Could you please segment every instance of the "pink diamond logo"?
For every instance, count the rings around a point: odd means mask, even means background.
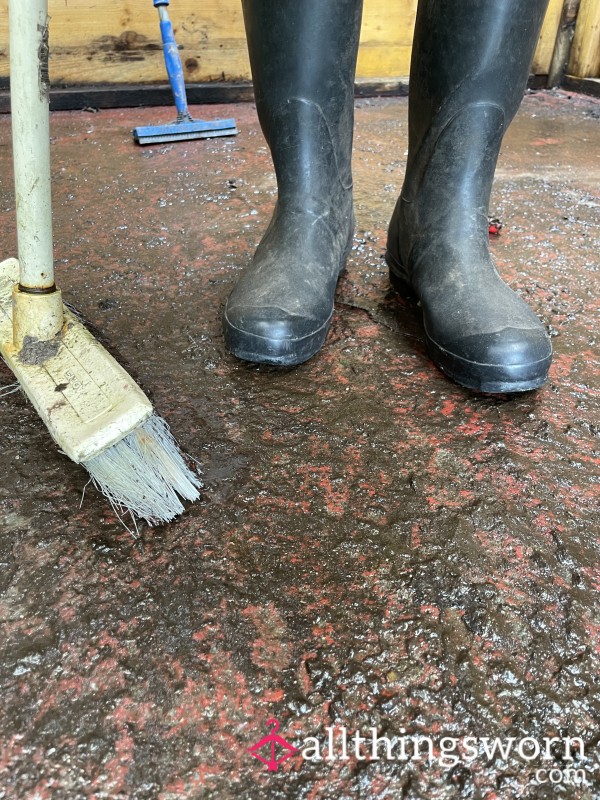
[[[269,771],[278,771],[280,765],[291,756],[300,751],[291,745],[282,737],[277,734],[280,726],[279,722],[273,718],[267,720],[267,726],[271,726],[271,730],[269,734],[264,737],[252,747],[248,750],[252,755],[267,766]]]

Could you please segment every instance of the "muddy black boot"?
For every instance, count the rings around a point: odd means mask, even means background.
[[[278,199],[273,217],[250,265],[227,300],[223,321],[226,345],[233,354],[247,360],[282,365],[300,364],[315,354],[324,342],[333,314],[335,286],[352,243],[354,224],[352,197],[351,156],[353,126],[353,90],[360,25],[362,0],[243,0],[243,8],[258,116],[273,158],[278,186]]]
[[[463,386],[486,392],[516,392],[538,388],[546,379],[551,357],[551,345],[545,330],[530,308],[500,279],[490,255],[487,215],[493,177],[502,137],[521,103],[547,0],[419,0],[410,76],[408,164],[403,188],[389,226],[387,252],[391,283],[400,291],[412,290],[421,303],[427,345],[432,359],[443,372]]]

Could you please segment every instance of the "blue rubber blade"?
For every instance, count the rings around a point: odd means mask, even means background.
[[[134,129],[133,134],[136,139],[159,136],[169,136],[173,135],[182,138],[188,137],[193,138],[207,138],[211,136],[226,135],[234,135],[238,133],[234,119],[221,119],[223,120],[206,121],[198,120],[152,126],[141,126]],[[194,134],[203,134],[202,137],[194,136]]]
[[[166,134],[162,133],[155,133],[151,135],[141,136],[136,136],[134,131],[135,139],[139,145],[158,143],[184,141],[222,137],[235,135],[239,132],[234,129],[227,129],[218,131],[199,131],[192,133],[183,134],[179,133]]]

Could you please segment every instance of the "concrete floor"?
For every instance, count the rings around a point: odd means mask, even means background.
[[[280,370],[241,363],[225,353],[220,324],[222,305],[268,221],[276,191],[271,165],[252,105],[195,109],[198,117],[236,116],[239,137],[140,149],[131,141],[130,128],[172,118],[170,109],[56,113],[52,119],[57,272],[64,293],[120,352],[182,443],[202,463],[204,497],[173,525],[128,534],[91,486],[82,470],[61,456],[21,392],[1,397],[0,474],[1,705],[0,799],[315,798],[600,798],[600,468],[599,269],[600,101],[554,92],[528,96],[505,140],[490,211],[505,224],[492,246],[501,272],[547,324],[556,351],[550,379],[542,391],[516,396],[481,396],[452,384],[427,360],[417,308],[391,294],[382,256],[387,222],[401,185],[406,152],[407,100],[363,100],[356,105],[355,174],[358,227],[352,258],[340,283],[333,326],[322,353],[298,369]],[[433,759],[364,759],[352,749],[347,760],[307,760],[297,752],[272,772],[247,750],[266,734],[272,717],[291,746],[333,735],[425,736],[434,742]],[[480,740],[476,757],[467,758],[464,737],[581,737],[585,747],[571,763],[555,742],[549,760],[526,758],[531,749],[488,757]],[[3,258],[16,254],[9,118],[0,118],[0,199]],[[443,736],[461,738],[459,763],[445,767],[439,755]],[[566,765],[584,769],[586,786],[562,771]],[[11,373],[0,363],[0,386],[12,384]],[[536,770],[551,766],[554,783]]]

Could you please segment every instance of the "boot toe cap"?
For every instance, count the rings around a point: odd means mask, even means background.
[[[309,315],[296,315],[275,306],[259,307],[227,304],[223,317],[223,327],[227,349],[239,358],[251,361],[284,365],[292,365],[302,363],[315,354],[324,342],[331,319],[331,314],[323,320],[316,319]]]
[[[541,326],[531,329],[505,328],[497,332],[466,336],[452,340],[440,341],[427,335],[427,341],[433,360],[439,368],[463,386],[485,392],[515,392],[532,390],[539,387],[546,381],[552,355],[551,341]]]
[[[467,359],[471,361],[490,365],[523,366],[536,363],[548,359],[551,355],[551,347],[550,340],[541,326],[530,329],[521,329],[508,327],[496,332],[467,336],[454,343],[455,348]]]

